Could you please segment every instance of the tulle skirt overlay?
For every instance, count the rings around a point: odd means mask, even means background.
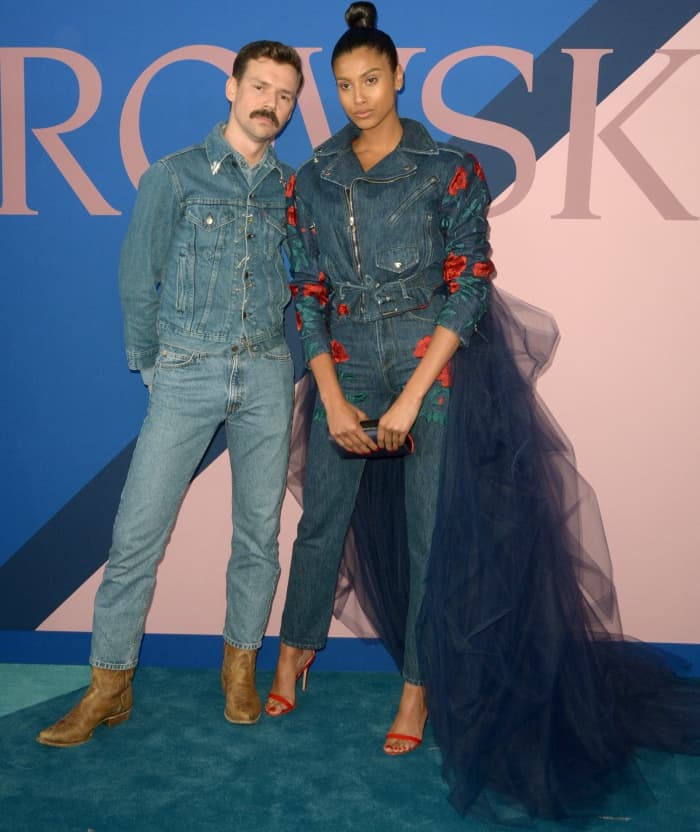
[[[467,347],[455,354],[447,434],[440,474],[440,495],[424,598],[418,625],[419,659],[427,693],[432,730],[439,747],[451,800],[460,813],[473,810],[499,821],[516,823],[529,817],[576,818],[600,812],[605,797],[622,785],[638,800],[645,790],[634,759],[639,747],[700,754],[700,682],[678,675],[682,670],[669,655],[622,634],[604,527],[593,490],[577,471],[572,445],[536,393],[535,381],[551,361],[559,336],[552,317],[507,294],[493,291],[491,305]],[[336,614],[361,636],[367,636],[366,618],[401,668],[409,581],[403,501],[403,466],[397,460],[368,463],[346,545],[337,591]],[[299,383],[289,485],[301,499],[308,427],[315,393],[310,376]]]

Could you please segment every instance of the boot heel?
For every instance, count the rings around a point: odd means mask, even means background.
[[[104,720],[104,724],[108,727],[113,727],[118,725],[128,720],[131,711],[128,710],[124,712],[110,717]]]

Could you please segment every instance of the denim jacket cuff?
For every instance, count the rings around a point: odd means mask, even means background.
[[[311,360],[318,355],[331,352],[330,344],[326,343],[321,343],[317,340],[306,339],[302,339],[302,347],[306,366],[308,367]]]
[[[136,350],[127,350],[127,360],[129,369],[136,371],[147,370],[154,367],[155,361],[158,354],[158,344],[153,347],[148,349],[135,351]]]
[[[476,321],[471,320],[467,322],[462,322],[454,318],[446,320],[442,320],[442,316],[438,316],[436,324],[454,333],[459,339],[461,346],[468,347],[472,335],[476,327]]]

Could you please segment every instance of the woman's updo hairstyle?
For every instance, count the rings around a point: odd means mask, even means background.
[[[384,32],[376,28],[377,12],[375,5],[370,2],[357,2],[350,5],[345,14],[345,19],[349,28],[338,40],[332,53],[331,63],[334,64],[337,58],[354,50],[361,47],[368,47],[387,57],[392,73],[396,70],[398,63],[398,56],[396,48],[390,36]]]

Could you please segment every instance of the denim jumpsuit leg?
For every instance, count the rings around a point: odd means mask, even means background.
[[[340,459],[328,442],[325,414],[321,411],[312,422],[304,496],[304,510],[294,548],[281,634],[282,641],[292,646],[317,649],[324,646],[332,610],[343,544],[350,522],[364,465],[372,462]],[[379,417],[397,396],[418,362],[413,353],[418,342],[433,331],[433,316],[427,311],[424,317],[403,315],[369,324],[352,324],[339,327],[333,334],[349,358],[338,363],[339,381],[348,400],[360,407],[372,418]],[[437,502],[437,486],[444,430],[442,423],[430,409],[434,405],[425,403],[412,430],[416,443],[416,454],[395,462],[406,465],[406,505],[408,522],[411,587],[406,629],[406,645],[403,674],[407,681],[420,683],[414,624],[424,595],[424,583]]]

